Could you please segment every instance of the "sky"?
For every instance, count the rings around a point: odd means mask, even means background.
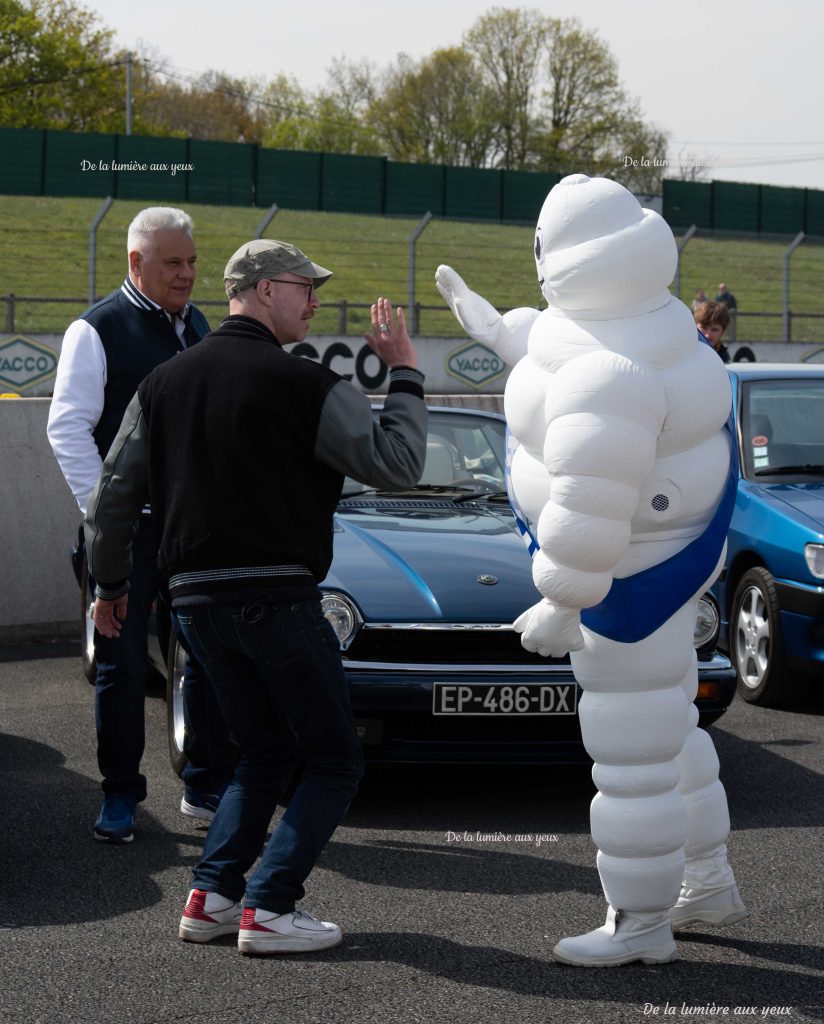
[[[819,114],[824,92],[824,4],[816,0],[691,0],[677,5],[655,0],[559,0],[555,4],[479,0],[384,0],[314,0],[309,4],[263,0],[140,0],[84,0],[83,5],[98,12],[103,23],[116,31],[116,42],[127,49],[141,46],[166,58],[174,69],[188,75],[214,68],[236,77],[270,79],[282,72],[293,76],[310,92],[323,85],[333,58],[366,59],[381,69],[403,51],[418,60],[440,47],[460,44],[464,32],[493,6],[533,8],[553,17],[578,17],[586,29],[597,31],[618,61],[622,86],[639,101],[644,117],[670,134],[669,152],[648,154],[650,158],[670,161],[665,176],[678,177],[682,162],[708,163],[707,178],[824,189],[824,121]]]

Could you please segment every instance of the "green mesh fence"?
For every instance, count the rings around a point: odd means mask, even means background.
[[[700,229],[711,229],[713,225],[712,195],[713,187],[710,182],[689,182],[664,179],[662,188],[663,196],[663,217],[674,230],[688,228],[694,224]]]
[[[810,190],[806,190],[805,230],[807,234],[819,237],[824,237],[824,191]]]
[[[105,196],[159,202],[268,207],[275,202],[282,208],[418,217],[428,212],[451,219],[534,223],[544,199],[560,176],[556,174],[391,162],[381,157],[267,149],[248,144],[139,136],[0,128],[0,195]],[[675,231],[694,225],[707,231],[777,235],[807,234],[824,238],[824,191],[724,182],[688,182],[663,180],[663,216]]]
[[[713,215],[712,226],[715,231],[758,233],[760,229],[759,219],[760,201],[760,185],[713,181],[712,186],[712,211]]]
[[[762,185],[760,189],[760,230],[762,234],[794,235],[805,230],[805,189]]]
[[[501,220],[501,171],[464,167],[456,167],[446,166],[445,171],[445,197],[444,216],[448,218],[463,219]]]
[[[0,128],[0,194],[11,195],[21,195],[43,194],[43,183],[45,132],[41,130]]]
[[[384,177],[385,158],[381,157],[337,154],[324,154],[321,201],[323,210],[338,212],[383,213]]]
[[[320,208],[322,154],[318,152],[274,150],[261,148],[258,155],[257,205],[269,207],[275,202],[280,207],[307,210],[316,210]]]
[[[255,147],[246,144],[195,140],[189,141],[189,161],[188,200],[192,202],[247,206],[254,203],[254,179]]]
[[[183,203],[187,198],[188,173],[179,169],[190,163],[188,140],[184,139],[118,135],[116,163],[118,167],[116,179],[116,194],[118,198],[151,200],[156,202]]]
[[[502,210],[501,219],[508,222],[525,222],[531,224],[536,222],[544,201],[551,188],[561,179],[559,174],[540,173],[502,170]]]
[[[45,164],[43,192],[49,195],[84,196],[106,197],[114,195],[116,173],[111,167],[116,155],[115,135],[99,133],[76,133],[47,130],[45,140]]]
[[[387,162],[386,169],[385,213],[393,215],[421,216],[430,211],[435,216],[442,216],[444,208],[444,190],[445,168],[441,165],[412,164]]]

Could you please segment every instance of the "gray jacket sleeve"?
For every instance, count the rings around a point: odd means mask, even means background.
[[[390,389],[377,422],[374,418],[370,399],[347,381],[341,381],[330,389],[323,405],[314,454],[324,464],[365,484],[384,489],[399,489],[415,485],[422,474],[426,451],[428,413],[423,398],[423,374],[407,368],[390,370]]]
[[[148,498],[148,428],[137,394],[127,408],[122,423],[103,464],[101,474],[89,500],[85,523],[85,541],[89,572],[97,584],[97,595],[105,600],[113,600],[129,590],[128,578],[132,570],[132,544],[139,524],[141,511]]]

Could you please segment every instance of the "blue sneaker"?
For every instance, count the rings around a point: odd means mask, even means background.
[[[199,792],[186,785],[181,802],[180,809],[183,814],[192,817],[211,822],[219,805],[223,793],[212,794]],[[226,787],[222,787],[224,792]]]
[[[134,837],[133,832],[135,809],[137,801],[131,796],[124,794],[112,794],[105,797],[98,817],[94,827],[94,838],[100,841],[118,844],[131,842]]]

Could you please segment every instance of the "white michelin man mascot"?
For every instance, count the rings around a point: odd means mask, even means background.
[[[697,666],[693,640],[698,598],[720,571],[736,485],[727,422],[732,398],[723,363],[707,344],[700,343],[690,310],[667,292],[677,264],[676,244],[668,225],[616,182],[577,174],[564,178],[550,193],[541,210],[534,242],[538,279],[549,309],[516,308],[502,316],[447,266],[439,266],[435,282],[466,333],[514,366],[505,389],[505,411],[510,433],[510,497],[520,527],[533,551],[533,578],[542,599],[514,622],[526,649],[551,657],[571,652],[573,671],[583,691],[579,719],[598,791],[591,808],[592,837],[599,849],[597,863],[609,909],[603,927],[559,942],[553,953],[562,962],[590,966],[668,962],[677,956],[672,930],[693,920],[723,926],[747,916],[725,853],[730,820],[713,742],[697,725]]]

